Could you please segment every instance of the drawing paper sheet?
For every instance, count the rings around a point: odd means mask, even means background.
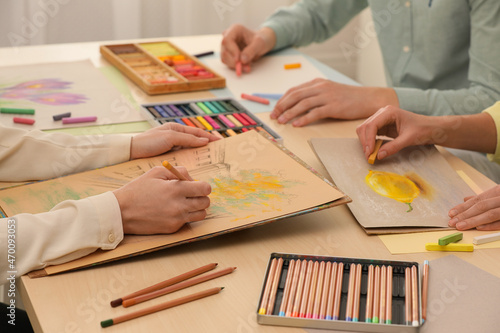
[[[336,185],[354,200],[348,206],[359,223],[365,228],[396,227],[433,227],[448,228],[448,210],[462,202],[464,198],[475,194],[448,164],[434,146],[409,147],[397,154],[381,161],[377,160],[372,166],[367,162],[358,139],[354,138],[317,138],[310,141],[317,155],[326,168]],[[367,185],[365,178],[370,170],[396,173],[400,175],[409,175],[413,179],[418,179],[417,185],[420,189],[420,193],[411,203],[413,210],[408,213],[409,205],[391,198],[380,195]]]
[[[211,202],[207,218],[202,221],[187,224],[176,233],[168,235],[140,236],[126,236],[123,242],[113,251],[99,251],[89,256],[70,263],[46,268],[46,272],[56,272],[122,257],[212,236],[285,217],[319,209],[326,205],[346,203],[344,194],[290,156],[283,147],[276,145],[253,130],[243,134],[213,142],[202,148],[180,150],[158,157],[134,161],[69,176],[0,191],[0,205],[9,217],[21,213],[38,213],[48,211],[57,203],[67,199],[78,199],[116,189],[161,163],[165,159],[174,165],[184,165],[194,179],[207,181],[212,185]]]
[[[384,244],[391,253],[391,254],[418,253],[426,252],[425,247],[425,243],[437,243],[440,238],[458,232],[455,230],[428,232],[391,235],[380,235],[379,237]],[[463,235],[463,239],[458,243],[469,244],[473,244],[473,238],[475,237],[493,233],[496,233],[497,231],[490,232],[473,230],[462,231]],[[491,242],[479,245],[474,245],[474,250],[496,248],[500,248],[500,241]]]
[[[239,78],[233,69],[229,69],[219,58],[209,59],[204,61],[207,65],[217,73],[225,77],[227,86],[230,90],[236,99],[241,99],[241,94],[265,93],[284,94],[288,89],[317,78],[326,78],[317,68],[302,55],[288,55],[272,56],[263,57],[253,64],[251,73],[243,73]],[[300,63],[302,68],[285,70],[283,65],[291,63]],[[260,75],[257,73],[265,73],[265,75]],[[261,79],[265,76],[265,80]]]
[[[48,63],[29,65],[5,67],[0,67],[0,107],[23,108],[35,109],[35,115],[0,114],[0,122],[6,125],[26,129],[52,129],[131,122],[144,120],[139,111],[130,105],[128,97],[121,94],[98,69],[94,67],[90,60],[73,62]],[[67,124],[63,125],[61,121],[54,121],[51,116],[71,112],[71,117],[98,116],[97,121],[93,123]],[[12,118],[16,116],[35,119],[35,125],[14,124]]]

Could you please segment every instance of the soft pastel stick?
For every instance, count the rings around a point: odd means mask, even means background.
[[[262,93],[254,93],[251,95],[267,99],[272,99],[279,100],[283,95],[284,94],[280,94]]]
[[[282,317],[286,315],[286,309],[290,295],[291,287],[293,279],[295,264],[295,260],[290,260],[288,266],[287,273],[283,295],[283,296],[278,314],[278,315]]]
[[[457,232],[440,238],[438,240],[438,244],[442,246],[447,245],[451,243],[455,243],[463,239],[463,233],[459,232]]]
[[[272,285],[277,265],[277,259],[273,258],[270,266],[263,295],[261,302],[261,304],[259,310],[259,314],[263,315],[266,314],[266,311],[268,303]]]
[[[474,251],[474,246],[473,244],[469,244],[451,243],[447,245],[442,246],[437,243],[426,243],[425,248],[429,251],[447,251],[466,252],[470,252]]]
[[[206,127],[204,126],[203,125],[199,120],[195,118],[191,118],[190,120],[191,120],[193,124],[194,124],[199,128],[205,130],[206,130]]]
[[[157,118],[162,118],[163,116],[153,107],[148,107],[147,109]],[[60,119],[64,118],[66,117],[63,117]]]
[[[189,103],[189,107],[195,112],[199,115],[205,115],[206,113],[195,103]]]
[[[197,102],[196,105],[206,114],[211,114],[213,113],[205,104],[201,102]]]
[[[219,115],[218,117],[227,127],[232,128],[236,126],[224,115]]]
[[[165,117],[170,117],[170,113],[169,115],[161,106],[156,106],[152,107],[161,115],[161,117],[167,118]]]
[[[500,240],[500,233],[492,233],[494,234],[490,234],[474,237],[473,240],[473,244],[474,244],[478,245],[487,243]]]
[[[191,127],[198,127],[194,124],[193,124],[189,118],[182,118],[182,121],[187,125]]]
[[[301,63],[289,63],[291,64],[286,64],[284,65],[284,69],[294,69],[301,68]]]
[[[169,108],[178,116],[185,116],[185,113],[180,110],[177,106],[170,104],[172,105],[168,105]]]
[[[240,115],[241,114],[234,113],[233,115],[239,122],[243,124],[243,126],[249,126],[250,124],[247,120]]]
[[[211,131],[211,133],[220,138],[224,138],[224,137],[220,132],[213,130],[215,131]]]
[[[247,94],[243,93],[241,95],[242,100],[243,99],[244,99],[255,102],[268,105],[270,104],[269,100],[260,97]]]
[[[228,136],[236,136],[237,134],[235,131],[231,129],[227,129],[226,132],[228,134],[230,135]]]
[[[33,109],[14,108],[0,108],[0,113],[9,114],[31,114],[31,115],[35,114],[35,110]]]
[[[208,116],[203,116],[203,117],[214,129],[218,129],[222,128],[211,118],[213,117],[211,117],[207,115]]]
[[[211,130],[213,130],[213,127],[201,116],[197,116],[196,118],[206,129],[210,131]]]
[[[96,116],[90,116],[86,117],[76,117],[70,118],[72,117],[67,118],[63,118],[62,121],[63,124],[83,123],[88,122],[94,122],[98,119],[97,118]]]
[[[53,120],[56,121],[62,120],[62,118],[67,118],[71,117],[71,112],[66,112],[68,113],[57,114],[59,115],[53,115]]]
[[[232,112],[239,112],[239,109],[232,105],[233,104],[229,101],[219,101],[219,103],[223,105],[225,108],[227,112],[228,110]]]
[[[236,74],[238,77],[242,75],[242,64],[239,60],[236,64],[235,68]]]
[[[328,320],[332,320],[333,318],[333,310],[335,297],[336,285],[337,274],[338,266],[337,262],[333,262],[331,269],[330,280],[328,295],[327,303],[327,307],[325,315],[325,319]]]
[[[250,130],[246,128],[242,128],[242,130],[241,128],[242,132],[246,132]]]
[[[207,106],[212,112],[213,113],[220,113],[218,109],[210,102],[209,101],[205,101],[203,104]]]
[[[33,125],[35,123],[35,119],[24,118],[20,117],[13,117],[13,122],[16,123],[22,124]]]
[[[243,124],[236,119],[233,115],[227,115],[226,117],[237,127],[243,127]]]
[[[208,51],[206,52],[205,52],[193,55],[194,57],[198,58],[207,56],[215,54],[214,53],[214,51]]]
[[[163,109],[168,115],[170,117],[174,117],[178,115],[167,105],[163,105],[161,106]]]
[[[245,113],[239,113],[239,115],[246,119],[250,124],[251,125],[257,125],[257,124],[250,116]]]
[[[180,124],[186,126],[184,125],[188,125],[182,121],[182,120],[178,118],[174,118],[174,121]]]
[[[218,109],[219,113],[223,113],[229,111],[227,110],[226,110],[224,106],[218,101],[211,101],[212,104]]]

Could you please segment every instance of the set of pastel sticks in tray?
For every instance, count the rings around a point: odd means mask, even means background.
[[[166,41],[162,42],[129,44],[111,45],[101,45],[100,51],[104,58],[116,67],[149,95],[169,93],[212,89],[225,87],[225,78],[219,75],[205,65],[196,58],[183,51],[172,43]]]
[[[172,103],[152,104],[141,105],[145,113],[147,118],[154,127],[169,122],[176,122],[180,124],[193,127],[197,127],[223,137],[228,137],[252,130],[263,131],[280,142],[281,137],[263,123],[234,99],[222,98],[223,99],[196,100]]]
[[[272,253],[270,259],[260,298],[258,312],[258,323],[263,324],[372,332],[417,332],[421,322],[419,282],[419,266],[416,262],[386,261],[365,259],[311,256],[277,253]]]

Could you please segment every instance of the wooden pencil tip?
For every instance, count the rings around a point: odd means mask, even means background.
[[[114,300],[110,302],[111,307],[117,307],[121,305],[123,301],[122,298],[121,298]]]

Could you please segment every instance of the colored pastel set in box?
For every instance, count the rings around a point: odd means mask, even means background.
[[[259,324],[368,332],[417,332],[422,322],[419,264],[415,262],[393,261],[351,258],[272,253],[268,264],[257,311],[257,320]]]
[[[281,141],[281,137],[235,100],[225,99],[197,100],[171,103],[153,104],[141,105],[145,113],[147,118],[153,126],[158,126],[170,122],[176,122],[183,125],[200,128],[215,134],[219,134],[223,137],[228,137],[252,130],[266,133],[278,141]]]
[[[225,88],[225,78],[217,74],[201,62],[195,57],[190,55],[183,51],[173,44],[165,41],[161,42],[131,44],[109,45],[101,45],[100,51],[104,58],[116,67],[143,90],[150,95],[221,88]]]

